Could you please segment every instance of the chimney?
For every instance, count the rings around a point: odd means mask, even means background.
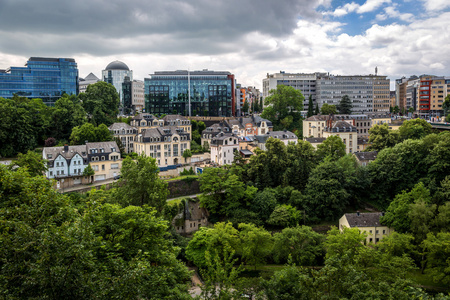
[[[360,212],[358,210],[356,213],[357,216],[360,216]]]
[[[85,144],[89,143],[88,142],[88,140],[85,140]]]
[[[68,152],[68,148],[69,149],[67,144],[65,144],[64,147],[64,151],[67,152]]]

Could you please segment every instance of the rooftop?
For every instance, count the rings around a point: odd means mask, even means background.
[[[370,152],[355,152],[354,154],[359,161],[363,161],[367,160],[370,161],[374,161],[376,159],[378,152],[376,151],[372,151]]]
[[[384,215],[385,214],[381,212],[371,213],[362,213],[356,212],[358,213],[348,213],[344,215],[346,218],[348,222],[350,227],[367,227],[384,226],[380,224],[380,217]]]
[[[124,63],[120,61],[117,60],[110,63],[106,66],[105,70],[123,70],[130,71],[128,66]]]

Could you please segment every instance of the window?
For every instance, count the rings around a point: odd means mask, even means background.
[[[106,170],[105,169],[105,165],[102,165],[102,171]]]
[[[60,175],[60,171],[58,169],[57,174],[58,175]]]
[[[61,175],[64,175],[64,170],[61,170]]]
[[[56,166],[59,167],[59,162],[58,163],[57,161]]]
[[[376,234],[379,234],[379,230],[376,230]]]
[[[50,176],[53,176],[53,173],[54,172],[50,171]]]
[[[383,230],[383,234],[387,233],[385,232],[387,231]]]
[[[52,154],[48,154],[47,157],[49,159],[51,159],[52,158]]]

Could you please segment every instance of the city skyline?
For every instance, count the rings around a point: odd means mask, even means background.
[[[307,72],[328,72],[341,75],[374,74],[377,66],[379,74],[389,76],[393,90],[393,79],[405,76],[426,74],[445,75],[450,63],[450,57],[446,55],[450,49],[448,28],[450,24],[450,2],[443,0],[407,0],[395,2],[390,0],[344,1],[318,0],[288,0],[276,3],[272,1],[191,1],[187,2],[161,1],[85,1],[70,2],[66,1],[45,0],[37,2],[1,1],[0,6],[0,16],[3,21],[0,30],[0,70],[13,66],[21,66],[31,56],[74,58],[78,64],[80,77],[85,77],[91,72],[100,77],[102,70],[111,62],[116,60],[123,61],[133,70],[135,79],[142,80],[156,71],[181,69],[227,71],[236,74],[237,82],[262,89],[262,79],[268,74],[282,70],[290,73]]]

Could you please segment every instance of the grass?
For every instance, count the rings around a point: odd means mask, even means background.
[[[180,180],[188,178],[198,178],[198,175],[183,175],[185,176],[181,176],[165,179],[163,180],[168,181]]]
[[[177,205],[181,203],[183,201],[184,201],[185,198],[181,197],[180,198],[172,199],[173,200],[168,200],[167,203],[169,205]]]
[[[420,286],[428,290],[433,290],[441,292],[448,292],[450,291],[450,287],[447,285],[443,283],[439,282],[435,282],[430,274],[427,274],[426,270],[425,273],[426,274],[422,274],[420,270],[414,270],[410,272],[409,271],[408,277],[414,282]]]

